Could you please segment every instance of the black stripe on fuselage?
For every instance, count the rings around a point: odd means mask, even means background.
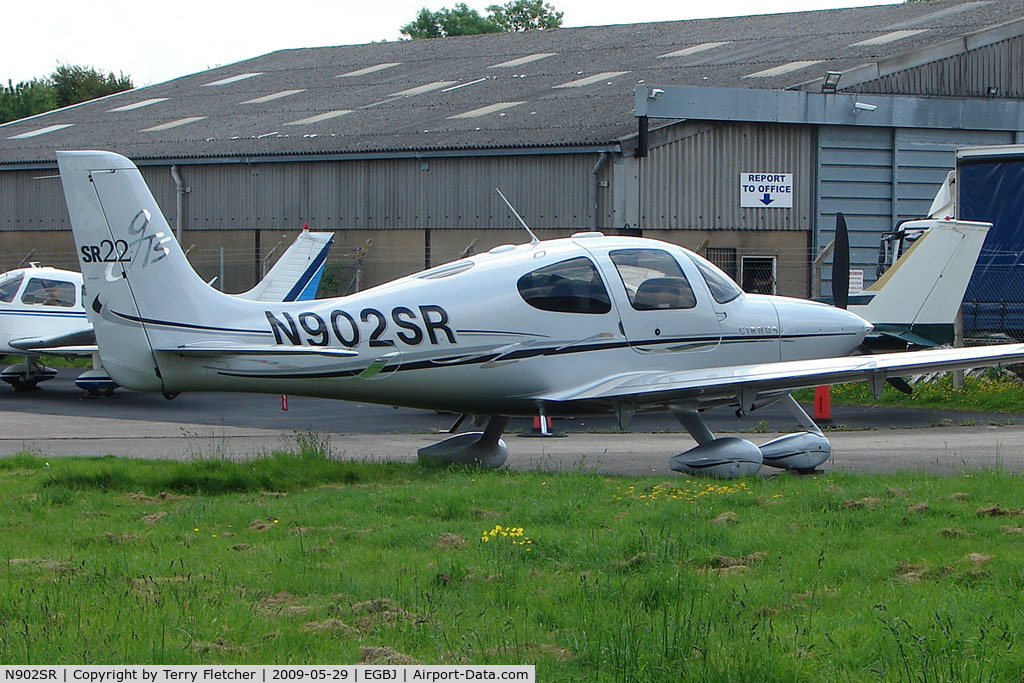
[[[491,353],[484,355],[461,355],[398,364],[393,372],[429,369],[439,367],[447,368],[471,365],[481,365],[492,362],[499,363],[515,361],[545,356],[556,356],[612,350],[634,346],[645,346],[704,343],[708,344],[759,341],[776,341],[779,337],[769,336],[739,336],[719,339],[718,337],[704,338],[690,337],[629,342],[625,340],[604,343],[572,344],[556,347],[540,347],[520,349],[506,353]],[[226,376],[277,379],[318,379],[352,377],[362,374],[363,368],[353,370],[314,372],[297,372],[266,374],[224,370],[217,370],[218,374]],[[782,337],[781,341],[846,336],[838,333],[809,333]]]
[[[238,333],[257,334],[271,336],[273,331],[210,326],[195,324],[165,321],[161,320],[128,315],[115,311],[111,311],[112,314],[127,321],[147,325],[156,325],[180,329]]]

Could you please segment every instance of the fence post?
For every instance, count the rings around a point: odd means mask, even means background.
[[[954,334],[953,347],[958,348],[964,346],[964,333],[963,310],[961,305],[954,322]],[[963,369],[953,370],[953,388],[958,390],[964,388],[964,380],[965,374]]]

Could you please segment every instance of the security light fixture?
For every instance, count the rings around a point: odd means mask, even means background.
[[[821,85],[821,91],[824,93],[835,93],[842,74],[840,72],[828,71]]]

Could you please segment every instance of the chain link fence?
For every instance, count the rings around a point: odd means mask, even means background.
[[[815,264],[816,253],[807,249],[726,248],[707,246],[699,251],[736,280],[745,291],[809,298],[831,297],[832,266],[830,261]],[[318,298],[342,296],[421,270],[428,265],[438,265],[477,253],[474,241],[462,246],[434,250],[428,263],[422,251],[406,247],[365,244],[358,246],[332,246],[318,290]],[[963,307],[964,342],[972,344],[1024,339],[1024,264],[987,266],[981,279],[977,275],[968,290]],[[217,289],[230,293],[243,292],[255,286],[284,250],[260,254],[250,248],[192,248],[186,254],[199,275]],[[71,251],[41,252],[33,251],[20,255],[0,255],[0,269],[6,271],[33,263],[77,271],[79,266],[76,254]],[[861,269],[866,279],[874,279],[874,269],[854,268],[854,280],[858,279],[856,271]]]
[[[984,250],[965,296],[962,313],[965,341],[979,343],[991,343],[1001,341],[1024,340],[1024,265],[1021,261],[1024,254],[1017,252],[1003,252]]]
[[[284,250],[278,250],[276,254],[261,255],[251,248],[192,248],[185,252],[191,264],[202,279],[218,290],[233,294],[244,292],[252,288],[274,264]],[[318,296],[322,297],[339,296],[357,291],[363,284],[361,276],[367,251],[358,247],[332,247],[324,269]],[[0,273],[34,264],[78,272],[80,268],[76,253],[69,251],[43,252],[33,250],[19,257],[11,255],[0,256]]]

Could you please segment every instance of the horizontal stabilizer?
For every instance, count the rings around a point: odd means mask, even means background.
[[[90,345],[95,346],[96,342],[94,330],[91,326],[74,331],[46,337],[29,337],[12,340],[8,343],[11,347],[27,351],[41,351],[58,347]]]

